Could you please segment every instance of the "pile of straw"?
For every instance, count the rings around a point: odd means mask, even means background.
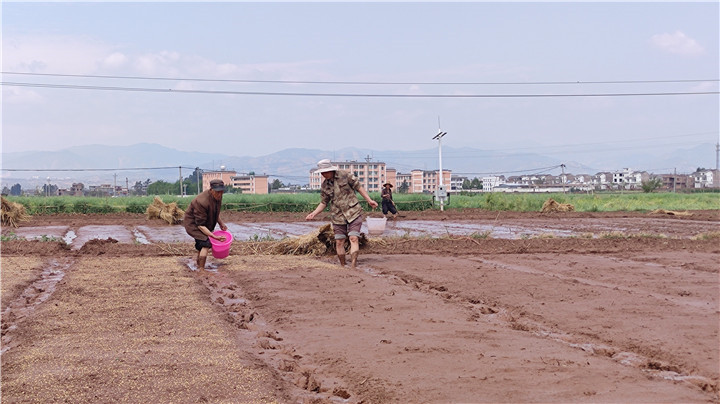
[[[148,219],[161,219],[172,225],[181,223],[185,212],[177,206],[177,203],[173,202],[166,204],[157,196],[153,199],[153,203],[148,206],[146,213]]]
[[[572,204],[562,203],[557,203],[554,199],[550,198],[543,204],[541,211],[542,213],[561,212],[571,212],[575,210],[574,206]]]
[[[678,216],[692,216],[692,212],[683,211],[685,212],[674,211],[661,209],[657,209],[650,212],[648,213],[651,214],[664,214]]]
[[[276,242],[272,247],[270,252],[275,254],[296,255],[306,255],[321,256],[327,253],[335,254],[335,242],[334,235],[331,224],[327,224],[310,233],[297,237],[287,238]],[[361,248],[367,244],[367,239],[364,233],[360,233],[359,242]],[[346,250],[349,249],[349,240],[346,239]]]
[[[1,221],[2,225],[7,226],[18,227],[19,222],[28,221],[31,216],[27,214],[25,208],[22,204],[8,201],[4,197],[0,197],[1,199]]]

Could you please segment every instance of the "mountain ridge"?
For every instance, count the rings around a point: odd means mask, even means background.
[[[345,148],[332,151],[317,149],[291,148],[260,156],[239,156],[222,153],[188,152],[153,143],[140,143],[127,146],[113,146],[94,144],[72,147],[56,151],[2,152],[2,182],[5,187],[22,180],[44,181],[49,176],[53,182],[62,180],[113,182],[119,176],[133,182],[146,179],[176,181],[180,175],[187,177],[197,167],[206,170],[218,170],[222,167],[242,173],[254,172],[277,178],[283,182],[302,185],[308,182],[309,171],[314,168],[318,160],[326,158],[336,161],[380,161],[402,173],[408,173],[412,170],[438,170],[439,154],[436,148],[417,150],[376,150],[365,148]],[[565,173],[580,174],[593,174],[603,171],[613,171],[629,168],[648,171],[647,167],[660,170],[653,173],[692,172],[698,167],[713,168],[714,144],[703,144],[687,149],[675,149],[658,156],[636,154],[636,159],[629,164],[623,163],[631,158],[615,152],[615,160],[592,153],[590,165],[576,158],[565,160],[556,156],[527,152],[518,153],[468,148],[442,147],[443,170],[451,170],[454,174],[472,178],[490,175],[514,175],[540,173],[559,174],[563,163]]]

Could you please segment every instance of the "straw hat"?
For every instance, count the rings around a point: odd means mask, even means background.
[[[322,159],[324,160],[320,160],[317,164],[317,171],[318,173],[322,173],[332,171],[337,171],[338,167],[337,166],[333,166],[330,160],[328,159]]]
[[[387,185],[391,186],[389,187],[392,188],[393,188],[393,184],[392,184],[388,182],[387,181],[384,185],[383,183],[383,187]]]

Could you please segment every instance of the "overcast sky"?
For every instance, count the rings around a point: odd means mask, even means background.
[[[55,150],[86,144],[129,145],[147,141],[186,151],[216,152],[240,156],[258,156],[294,147],[334,150],[352,146],[380,150],[416,150],[437,147],[438,123],[447,133],[442,145],[509,151],[522,148],[551,153],[576,144],[579,150],[601,144],[639,149],[692,146],[718,142],[719,3],[585,3],[579,2],[475,3],[190,3],[35,3],[2,1],[2,151]]]

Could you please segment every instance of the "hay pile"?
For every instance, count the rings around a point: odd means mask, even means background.
[[[561,212],[571,212],[575,210],[574,206],[572,204],[562,203],[557,203],[554,199],[550,198],[543,204],[541,211],[542,213]]]
[[[182,209],[178,208],[177,203],[173,202],[166,204],[157,196],[153,199],[153,203],[148,206],[146,213],[148,219],[161,219],[165,221],[169,224],[178,224],[182,222],[185,213]]]
[[[275,254],[294,255],[306,255],[321,256],[327,253],[335,254],[335,242],[334,235],[331,224],[327,224],[310,233],[297,237],[283,239],[275,243],[272,247],[270,252]],[[368,241],[364,233],[361,233],[359,239],[360,248],[364,247]],[[346,250],[349,249],[349,240],[346,239]]]
[[[692,216],[692,213],[690,212],[685,211],[683,212],[666,210],[662,209],[657,209],[652,211],[648,214],[664,214],[678,216]]]
[[[7,226],[18,227],[19,222],[28,221],[31,216],[27,214],[25,208],[22,204],[8,201],[4,197],[0,197],[1,199],[1,209],[0,207],[1,221],[2,225]]]

